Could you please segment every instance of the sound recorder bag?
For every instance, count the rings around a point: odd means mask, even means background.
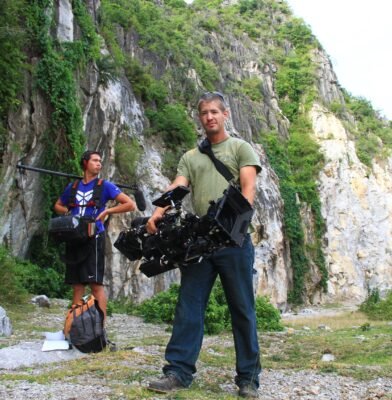
[[[70,243],[77,242],[79,243],[84,242],[94,237],[96,232],[96,227],[95,220],[90,217],[82,217],[70,215],[66,215],[50,219],[48,228],[49,234],[55,241],[60,242]]]

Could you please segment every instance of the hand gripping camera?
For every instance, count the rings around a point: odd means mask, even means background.
[[[207,214],[201,217],[191,213],[184,213],[182,209],[182,200],[189,192],[188,187],[180,186],[165,193],[151,204],[160,207],[171,206],[158,225],[158,231],[155,235],[147,233],[145,225],[150,217],[133,219],[130,229],[121,232],[114,245],[117,249],[131,261],[142,259],[140,271],[149,277],[157,275],[175,268],[197,263],[217,250],[230,246],[242,246],[246,234],[253,214],[253,208],[247,200],[235,186],[230,184],[224,192],[222,197],[216,201],[211,201]]]

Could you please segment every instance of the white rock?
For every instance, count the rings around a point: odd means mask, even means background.
[[[332,354],[323,354],[321,361],[327,362],[331,362],[335,360],[335,356]]]

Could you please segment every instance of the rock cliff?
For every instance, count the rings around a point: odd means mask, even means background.
[[[320,287],[320,273],[314,265],[310,265],[306,286],[305,302],[363,301],[369,290],[377,288],[382,292],[392,288],[392,177],[392,157],[374,161],[371,168],[364,166],[359,160],[349,131],[338,117],[331,113],[327,105],[333,103],[344,104],[344,99],[330,61],[322,49],[313,51],[312,59],[316,68],[317,96],[308,113],[312,128],[312,134],[325,158],[325,164],[319,176],[319,194],[326,231],[323,240],[323,251],[327,260],[328,282],[326,293]],[[240,38],[227,29],[221,28],[220,33],[205,31],[205,57],[219,67],[218,87],[226,92],[232,115],[227,127],[231,134],[242,137],[253,145],[259,155],[263,168],[257,182],[258,191],[255,206],[253,241],[256,249],[255,276],[255,291],[268,296],[282,311],[288,306],[288,295],[293,283],[289,244],[285,235],[283,205],[278,178],[271,166],[264,150],[258,139],[259,132],[274,131],[282,138],[289,137],[290,123],[281,110],[275,84],[277,67],[273,61],[267,59],[265,48],[272,45],[267,39],[257,41],[244,34]],[[170,182],[161,169],[165,145],[160,139],[146,134],[149,125],[143,103],[124,73],[102,85],[99,68],[91,61],[82,73],[76,76],[87,147],[101,150],[104,157],[103,177],[116,180],[119,176],[115,163],[115,141],[124,136],[136,139],[141,151],[136,168],[135,177],[147,200],[147,211],[132,216],[150,215],[153,209],[151,202],[162,193]],[[27,72],[20,107],[8,116],[8,146],[4,155],[0,200],[2,207],[0,218],[0,241],[11,249],[14,255],[28,257],[31,240],[41,228],[43,194],[39,175],[31,172],[22,175],[16,172],[16,162],[39,166],[45,151],[43,133],[48,127],[52,110],[46,98],[34,85],[34,77]],[[131,216],[116,216],[111,219],[107,245],[107,263],[106,286],[110,297],[128,296],[138,302],[167,287],[179,278],[179,270],[174,270],[150,279],[139,273],[137,262],[131,263],[112,246],[120,231],[130,224]],[[157,80],[167,71],[176,67],[168,57],[160,57],[143,47],[136,31],[119,26],[116,31],[117,40],[123,52],[130,55],[149,68]],[[51,33],[62,43],[73,42],[80,34],[80,28],[75,21],[71,0],[61,0],[54,3],[53,25],[57,28]],[[256,77],[260,83],[261,99],[255,100],[248,96],[239,96],[225,83],[239,81]],[[306,204],[301,204],[303,223],[309,245],[312,241],[312,215]],[[85,2],[91,18],[96,25],[101,2],[90,0]],[[200,78],[194,69],[190,68],[186,74],[196,88],[203,89]],[[289,18],[283,12],[271,13],[271,22]],[[201,138],[201,132],[190,100],[188,108]],[[108,54],[108,44],[102,39],[100,54]],[[287,51],[291,45],[285,42],[283,48]]]

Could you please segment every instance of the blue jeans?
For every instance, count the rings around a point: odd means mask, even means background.
[[[165,358],[169,364],[164,366],[163,370],[164,374],[174,374],[184,386],[189,386],[196,371],[195,365],[201,348],[204,332],[204,323],[205,311],[210,293],[218,274],[222,283],[231,316],[232,328],[236,353],[236,375],[235,382],[239,386],[250,383],[259,388],[259,375],[261,371],[260,358],[256,326],[252,274],[253,276],[254,248],[248,235],[241,248],[236,247],[223,249],[214,253],[207,259],[198,264],[194,264],[183,267],[181,271],[181,286],[176,311],[172,335],[166,349]]]

